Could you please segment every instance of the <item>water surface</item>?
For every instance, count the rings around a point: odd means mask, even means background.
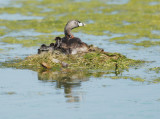
[[[115,72],[89,72],[77,71],[71,74],[69,74],[62,72],[44,72],[38,73],[30,70],[26,70],[11,68],[0,68],[0,118],[5,119],[44,119],[44,118],[51,119],[55,118],[58,119],[106,119],[106,118],[113,119],[158,119],[160,110],[160,97],[159,93],[160,87],[160,82],[153,83],[153,80],[159,78],[160,74],[148,69],[159,66],[160,62],[160,46],[145,47],[141,46],[136,46],[129,44],[119,44],[109,41],[111,38],[123,36],[125,34],[114,34],[98,36],[85,34],[80,32],[78,33],[74,33],[74,35],[79,37],[88,44],[93,44],[103,49],[108,52],[117,52],[127,56],[128,57],[133,59],[149,61],[149,63],[145,63],[144,65],[130,68],[128,71],[124,71],[119,74],[117,79]],[[26,48],[19,44],[11,44],[0,42],[0,63],[14,58],[23,58],[32,54],[36,54],[39,46]],[[44,33],[37,32],[31,29],[20,31],[12,31],[0,37],[0,38],[11,37],[27,36],[31,37],[46,34]],[[20,17],[10,16],[10,14],[6,14],[5,18],[1,13],[0,18],[8,20],[31,20],[33,17]],[[0,1],[2,7],[9,5],[9,0],[5,1],[1,0]],[[52,32],[47,35],[60,35],[64,32]],[[136,81],[131,78],[141,78],[146,81]],[[123,2],[117,4],[126,4],[129,0],[122,0]],[[93,24],[96,22],[91,20],[90,19],[89,24]],[[153,31],[153,34],[158,34],[160,31]],[[113,5],[118,0],[111,1]],[[124,21],[125,26],[130,23]],[[0,29],[6,29],[3,25]],[[109,31],[105,31],[105,33],[109,33]],[[85,1],[89,3],[89,0]]]
[[[37,73],[32,71],[27,70],[9,69],[0,69],[0,73],[1,77],[0,82],[1,86],[0,87],[0,100],[1,108],[0,112],[1,118],[9,119],[14,118],[36,119],[34,118],[47,118],[51,119],[56,117],[57,119],[68,118],[74,119],[75,118],[83,119],[84,118],[91,118],[95,119],[100,118],[104,119],[107,118],[114,118],[121,119],[126,118],[135,119],[133,118],[142,119],[157,119],[159,116],[160,107],[159,84],[149,85],[145,83],[131,81],[122,79],[116,80],[112,80],[109,78],[103,78],[105,77],[98,78],[90,77],[88,81],[81,82],[81,84],[64,86],[62,85],[59,89],[57,86],[57,82],[46,82],[38,80]]]

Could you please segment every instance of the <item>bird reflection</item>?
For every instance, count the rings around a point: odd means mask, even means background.
[[[81,82],[84,82],[89,80],[89,77],[93,76],[96,77],[100,77],[105,73],[103,72],[96,72],[92,73],[88,71],[84,71],[78,70],[80,71],[71,70],[67,70],[67,69],[64,71],[54,71],[56,72],[50,71],[38,72],[38,80],[40,80],[46,82],[56,82],[56,88],[60,88],[60,89],[64,88],[65,98],[66,96],[67,102],[78,102],[82,100],[83,100],[84,92],[77,91],[77,90],[75,89],[80,88],[81,84]]]

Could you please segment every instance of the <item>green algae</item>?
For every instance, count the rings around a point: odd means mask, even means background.
[[[134,50],[139,50],[141,48],[134,47],[130,49]]]
[[[155,83],[154,84],[160,83],[160,77],[156,77],[158,78],[155,78],[151,81],[148,82],[151,84]]]
[[[137,39],[139,37],[136,35],[124,35],[126,36],[116,37],[109,40],[112,41],[122,41],[126,42],[126,40],[132,39],[133,40]],[[130,41],[128,41],[128,42],[129,42]]]
[[[134,45],[139,46],[149,47],[152,46],[160,45],[160,41],[143,41],[139,43],[134,43]]]
[[[42,44],[46,44],[49,45],[50,43],[55,42],[54,37],[53,35],[38,35],[40,36],[28,37],[26,38],[22,37],[16,37],[18,38],[14,37],[6,37],[1,39],[1,43],[2,42],[13,44],[22,44],[22,46],[27,47],[31,47],[40,45],[39,46]]]
[[[2,36],[6,34],[5,30],[4,29],[0,29],[0,36]]]
[[[156,67],[148,69],[151,71],[155,71],[156,73],[160,73],[160,67]]]
[[[11,67],[23,69],[30,69],[35,71],[46,70],[60,70],[66,68],[66,67],[70,69],[77,69],[98,70],[105,70],[103,71],[112,70],[118,70],[127,69],[131,66],[134,66],[138,64],[143,63],[143,61],[129,59],[122,55],[117,53],[97,52],[90,52],[81,54],[73,55],[68,55],[58,52],[60,51],[56,51],[52,53],[45,53],[34,55],[27,57],[24,59],[20,59],[12,60],[5,62],[1,63],[1,65],[7,67]]]
[[[3,31],[0,31],[0,34],[3,35],[8,32],[24,30],[29,29],[33,29],[38,32],[47,33],[51,33],[55,31],[60,31],[62,32],[65,25],[68,20],[73,19],[77,19],[81,21],[86,22],[93,19],[94,23],[90,23],[84,28],[75,29],[74,32],[78,32],[78,31],[89,34],[96,35],[109,35],[103,31],[109,31],[110,33],[127,34],[127,35],[117,38],[113,38],[109,41],[114,41],[118,43],[125,44],[132,44],[138,46],[142,46],[149,47],[155,45],[160,45],[159,42],[152,42],[148,46],[149,42],[134,43],[134,41],[145,37],[151,39],[149,40],[155,39],[159,39],[160,35],[156,34],[152,34],[152,30],[160,30],[160,15],[158,14],[160,11],[160,5],[158,4],[153,6],[148,4],[154,0],[131,0],[126,4],[107,4],[103,1],[93,0],[90,2],[82,2],[84,1],[76,2],[72,1],[75,3],[70,5],[71,1],[65,0],[56,1],[44,0],[41,1],[37,0],[34,1],[30,0],[17,0],[16,2],[12,2],[12,4],[21,4],[21,7],[5,7],[0,8],[0,13],[16,14],[16,13],[28,16],[41,16],[45,18],[37,20],[36,19],[28,20],[13,20],[15,21],[7,20],[0,20],[0,26],[5,26],[7,29]],[[113,14],[116,10],[117,14]],[[125,24],[124,21],[128,23],[130,24]]]
[[[17,94],[15,92],[11,91],[10,92],[6,92],[4,93],[8,95],[12,95]]]
[[[0,49],[0,53],[2,53],[4,50],[5,49]]]
[[[146,80],[139,77],[133,77],[121,76],[113,76],[109,78],[114,79],[130,79],[134,81],[142,82],[146,81]]]
[[[157,78],[152,81],[152,83],[160,83],[160,77]]]

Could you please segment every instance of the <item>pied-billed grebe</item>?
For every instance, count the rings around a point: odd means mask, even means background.
[[[55,44],[51,43],[50,46],[47,46],[43,44],[43,46],[42,44],[39,50],[38,48],[38,54],[41,54],[39,53],[46,51],[44,52],[48,51],[59,50],[65,53],[70,54],[75,54],[79,53],[88,52],[89,47],[88,46],[87,44],[83,42],[78,38],[73,36],[73,34],[71,32],[72,29],[82,26],[85,26],[85,24],[77,20],[71,20],[69,21],[68,21],[64,29],[65,38],[64,36],[63,38],[57,37],[55,38],[56,42]]]
[[[64,30],[65,38],[66,36],[69,40],[69,38],[73,38],[75,37],[71,34],[71,30],[78,27],[83,26],[87,25],[86,24],[79,22],[81,21],[75,20],[72,20],[68,21],[68,22],[65,27]]]

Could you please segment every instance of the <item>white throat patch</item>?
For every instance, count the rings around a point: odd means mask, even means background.
[[[83,26],[83,23],[78,23],[79,26]]]

